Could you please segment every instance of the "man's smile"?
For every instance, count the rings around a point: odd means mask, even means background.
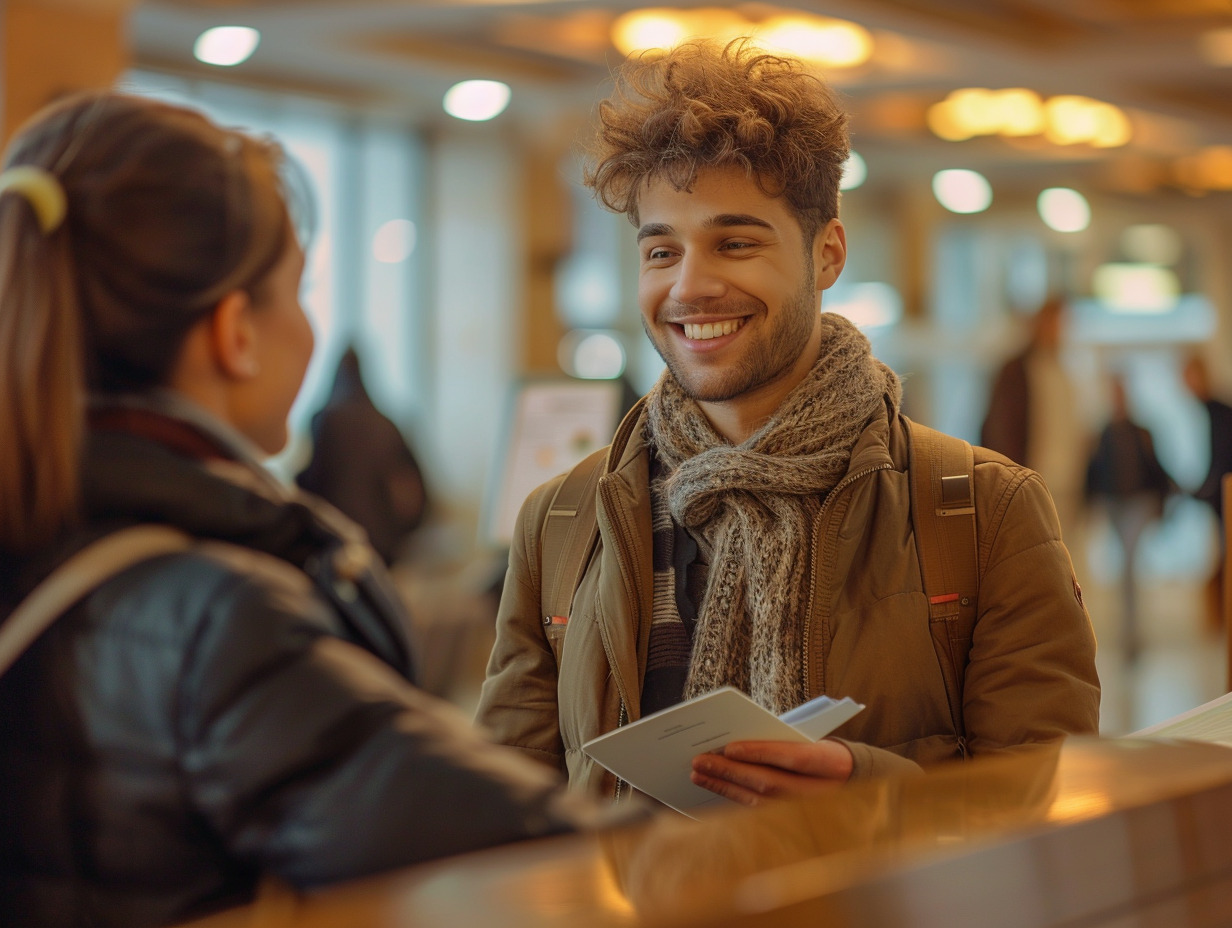
[[[745,320],[740,318],[710,323],[681,323],[685,337],[692,340],[707,340],[732,334],[742,327]]]

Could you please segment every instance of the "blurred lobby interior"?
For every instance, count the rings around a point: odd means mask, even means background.
[[[357,346],[374,400],[402,429],[423,465],[432,508],[395,566],[421,628],[432,689],[467,707],[480,680],[512,510],[528,488],[604,441],[630,391],[644,393],[662,369],[640,330],[632,233],[623,218],[600,211],[580,186],[579,145],[610,68],[625,53],[695,34],[719,37],[749,33],[810,58],[851,106],[853,147],[841,206],[850,248],[847,269],[822,306],[853,317],[905,383],[905,412],[975,442],[997,367],[1021,345],[1032,313],[1050,293],[1064,292],[1072,302],[1064,354],[1089,441],[1072,452],[1084,461],[1108,413],[1107,376],[1124,375],[1134,417],[1151,430],[1159,458],[1181,490],[1142,539],[1138,564],[1142,651],[1126,659],[1118,589],[1124,561],[1105,514],[1093,508],[1065,528],[1100,643],[1104,734],[1128,734],[1228,691],[1225,631],[1204,614],[1203,588],[1221,553],[1210,508],[1185,495],[1204,478],[1210,451],[1202,407],[1182,385],[1181,364],[1194,351],[1208,362],[1216,395],[1232,401],[1232,12],[1226,0],[847,0],[642,8],[627,0],[438,0],[9,0],[2,9],[4,137],[40,105],[67,90],[111,84],[196,105],[226,123],[277,136],[310,177],[317,216],[304,298],[317,330],[318,348],[293,416],[294,444],[270,466],[290,477],[309,454],[307,428],[346,345]],[[534,432],[536,403],[567,402],[594,430],[580,438]],[[215,50],[202,37],[213,27],[247,27]],[[464,111],[468,89],[495,113]]]

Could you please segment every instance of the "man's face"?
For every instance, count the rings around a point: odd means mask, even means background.
[[[783,198],[768,196],[742,169],[711,168],[700,173],[692,192],[679,192],[663,181],[653,180],[638,199],[640,268],[639,302],[647,335],[685,392],[700,403],[754,404],[770,414],[809,371],[820,349],[819,292],[836,280],[846,254],[842,224],[832,219],[811,244],[804,241],[802,227]]]

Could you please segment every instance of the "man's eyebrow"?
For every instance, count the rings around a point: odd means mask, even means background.
[[[708,219],[705,224],[708,227],[751,226],[760,227],[773,230],[774,226],[769,222],[756,216],[745,214],[718,214]]]
[[[637,243],[648,237],[657,236],[670,235],[672,231],[672,227],[664,223],[648,223],[640,228],[637,234]]]
[[[707,219],[704,224],[706,228],[717,228],[751,226],[773,230],[774,226],[769,222],[756,216],[745,214],[717,214]],[[637,234],[638,243],[648,237],[673,234],[673,227],[665,223],[648,223],[640,228]]]

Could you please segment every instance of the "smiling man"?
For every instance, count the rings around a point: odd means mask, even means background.
[[[739,41],[721,49],[700,43],[627,63],[604,104],[587,181],[605,206],[628,216],[636,228],[640,257],[639,301],[644,329],[667,366],[657,384],[627,416],[602,460],[586,461],[583,505],[555,505],[563,475],[530,495],[519,519],[478,718],[497,739],[567,772],[572,786],[618,797],[628,790],[582,752],[584,742],[624,723],[726,684],[737,687],[777,714],[820,694],[854,698],[868,709],[816,744],[740,743],[694,759],[693,782],[745,804],[865,777],[1097,731],[1099,694],[1093,636],[1047,490],[1036,474],[984,449],[974,449],[972,563],[978,558],[978,592],[941,614],[925,589],[911,501],[912,427],[900,413],[900,382],[846,318],[820,311],[821,295],[842,272],[848,247],[838,212],[838,185],[848,152],[847,117],[826,85],[793,60],[768,56]],[[550,615],[554,579],[572,564],[568,615]],[[573,533],[544,542],[550,521],[575,511]]]

